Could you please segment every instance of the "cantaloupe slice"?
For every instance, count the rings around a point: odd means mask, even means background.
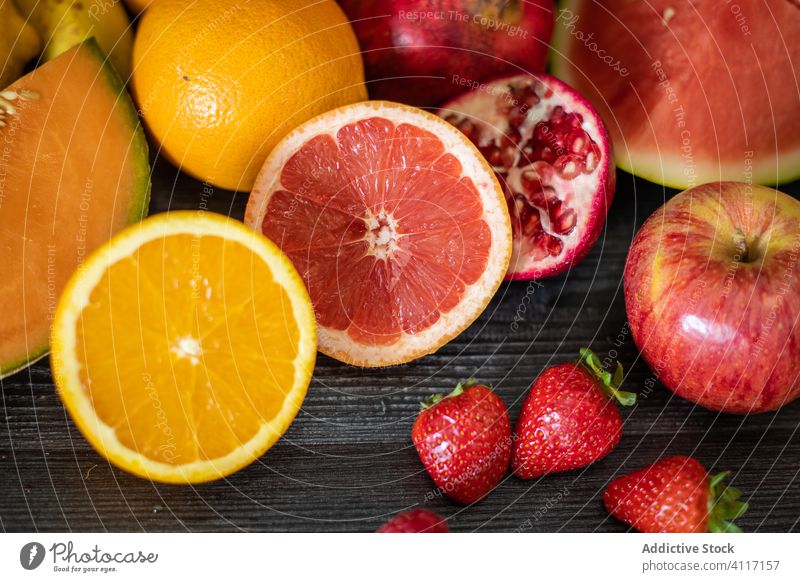
[[[125,225],[139,220],[147,213],[150,185],[147,145],[134,107],[122,84],[93,40],[88,40],[16,81],[0,93],[0,287],[0,379],[25,367],[47,353],[49,328],[62,286],[89,253]]]

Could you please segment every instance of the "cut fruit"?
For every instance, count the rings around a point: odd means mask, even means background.
[[[313,119],[289,134],[268,157],[248,202],[245,223],[269,237],[286,252],[307,284],[317,316],[321,352],[345,362],[363,366],[380,366],[406,362],[432,352],[461,332],[482,312],[503,279],[511,252],[511,227],[500,185],[482,156],[462,134],[436,116],[414,108],[388,102],[372,101],[339,108]]]
[[[442,107],[439,114],[469,137],[491,164],[503,185],[512,222],[514,246],[507,279],[538,279],[558,274],[577,264],[588,252],[602,231],[615,190],[616,176],[610,142],[602,121],[588,102],[573,89],[550,75],[524,75],[501,78],[456,98]]]
[[[680,2],[657,0],[638,2],[627,0],[564,0],[555,25],[553,73],[586,95],[609,125],[619,167],[645,179],[681,190],[704,183],[728,180],[773,184],[800,178],[800,92],[796,83],[800,64],[800,4],[796,0],[767,2],[761,0]]]
[[[59,294],[70,275],[87,255],[125,225],[141,219],[147,212],[150,187],[150,174],[146,141],[135,110],[120,81],[92,40],[81,44],[16,81],[0,94],[0,140],[7,146],[0,162],[0,245],[3,255],[0,297],[0,378],[27,366],[46,353],[49,329]]]
[[[84,267],[71,278],[58,305],[53,331],[52,364],[59,393],[76,424],[96,449],[120,468],[153,480],[176,483],[196,483],[222,478],[258,458],[285,432],[301,406],[310,380],[316,355],[316,333],[311,302],[294,267],[274,244],[236,221],[200,211],[164,213],[125,230],[91,256]]]

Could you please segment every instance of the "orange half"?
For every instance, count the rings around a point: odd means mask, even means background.
[[[138,475],[162,482],[189,483],[208,481],[233,473],[263,454],[286,431],[301,406],[311,377],[316,353],[315,323],[310,300],[301,280],[289,260],[273,243],[236,221],[203,212],[177,212],[156,216],[128,229],[100,248],[70,280],[58,305],[52,332],[52,363],[59,394],[78,427],[97,450],[117,466]]]

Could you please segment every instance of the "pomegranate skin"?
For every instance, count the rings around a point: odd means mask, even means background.
[[[466,90],[473,84],[505,74],[544,72],[554,21],[554,0],[340,0],[340,4],[351,20],[363,52],[370,98],[397,101],[421,107],[434,107]]]

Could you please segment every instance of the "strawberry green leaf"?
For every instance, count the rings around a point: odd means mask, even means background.
[[[477,380],[474,378],[470,378],[466,380],[458,383],[454,389],[448,396],[455,396],[462,393],[464,389],[474,386],[478,384]]]
[[[593,351],[588,348],[581,348],[580,353],[581,357],[579,363],[597,380],[601,387],[608,396],[616,400],[623,406],[632,406],[636,401],[636,394],[631,392],[623,391],[619,390],[624,378],[624,373],[621,364],[617,361],[617,366],[613,374],[603,368],[602,363],[599,358]]]
[[[708,528],[711,533],[740,533],[741,529],[732,522],[745,513],[749,506],[747,502],[740,501],[741,491],[734,487],[725,484],[724,480],[730,472],[722,472],[711,477],[709,481],[710,495],[708,509],[709,513]]]
[[[622,383],[624,375],[622,365],[617,361],[617,366],[613,377],[612,384],[615,386],[620,386]]]
[[[434,406],[446,398],[449,398],[457,396],[463,393],[464,389],[478,384],[477,380],[473,378],[469,379],[458,383],[454,389],[449,394],[439,393],[430,396],[420,403],[421,410],[426,410]]]

